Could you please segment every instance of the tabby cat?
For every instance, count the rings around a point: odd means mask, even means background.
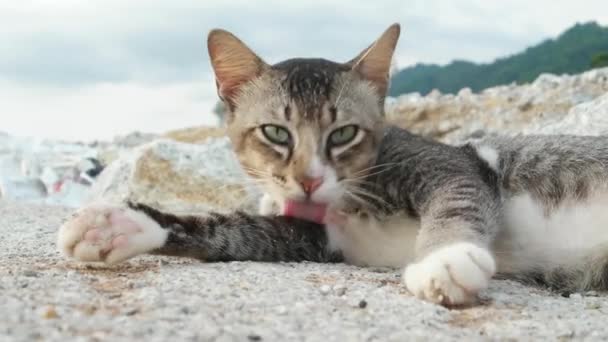
[[[607,137],[545,136],[490,137],[458,146],[445,145],[388,125],[384,117],[384,99],[388,88],[390,63],[401,31],[397,23],[388,28],[379,39],[348,63],[338,63],[322,59],[292,59],[270,66],[231,33],[215,29],[208,35],[208,48],[220,97],[228,107],[227,131],[243,169],[265,189],[258,216],[240,212],[228,214],[212,213],[199,216],[172,215],[135,202],[122,205],[91,205],[81,209],[59,229],[58,247],[67,255],[82,261],[119,262],[143,253],[191,257],[209,261],[231,260],[345,262],[363,266],[404,267],[403,282],[409,291],[420,298],[446,305],[470,304],[495,275],[571,291],[608,288],[608,141]]]

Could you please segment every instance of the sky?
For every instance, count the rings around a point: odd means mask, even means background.
[[[346,62],[372,42],[390,23],[399,22],[402,26],[402,36],[395,55],[396,65],[404,67],[420,62],[445,64],[455,59],[489,62],[498,57],[514,53],[548,38],[554,37],[577,22],[595,21],[608,26],[608,1],[521,0],[499,1],[477,0],[394,0],[382,1],[336,0],[278,1],[149,0],[0,0],[0,130],[13,135],[87,141],[108,139],[137,130],[156,133],[178,128],[217,123],[211,111],[217,99],[214,81],[205,44],[208,31],[217,27],[231,31],[243,40],[267,62],[274,63],[290,57],[320,57]]]

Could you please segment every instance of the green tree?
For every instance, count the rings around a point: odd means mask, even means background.
[[[608,66],[608,52],[602,52],[604,53],[599,53],[593,56],[591,63],[591,67],[596,68],[604,67]]]

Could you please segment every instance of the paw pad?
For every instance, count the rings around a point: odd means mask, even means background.
[[[59,229],[58,246],[64,254],[81,261],[103,261],[109,263],[119,262],[139,254],[144,253],[162,246],[168,233],[154,221],[142,213],[126,208],[107,206],[89,206],[77,212]]]

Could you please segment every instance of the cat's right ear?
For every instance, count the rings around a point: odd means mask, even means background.
[[[219,96],[233,110],[235,103],[235,98],[238,93],[239,88],[245,83],[260,75],[266,65],[264,61],[260,58],[240,40],[235,36],[227,31],[219,29],[215,29],[209,32],[207,43],[209,55],[214,72]]]
[[[353,69],[359,72],[362,76],[373,84],[376,88],[380,97],[384,97],[388,88],[390,79],[389,75],[392,59],[400,34],[400,25],[397,22],[388,28],[373,44],[364,50],[354,59],[348,63]]]

